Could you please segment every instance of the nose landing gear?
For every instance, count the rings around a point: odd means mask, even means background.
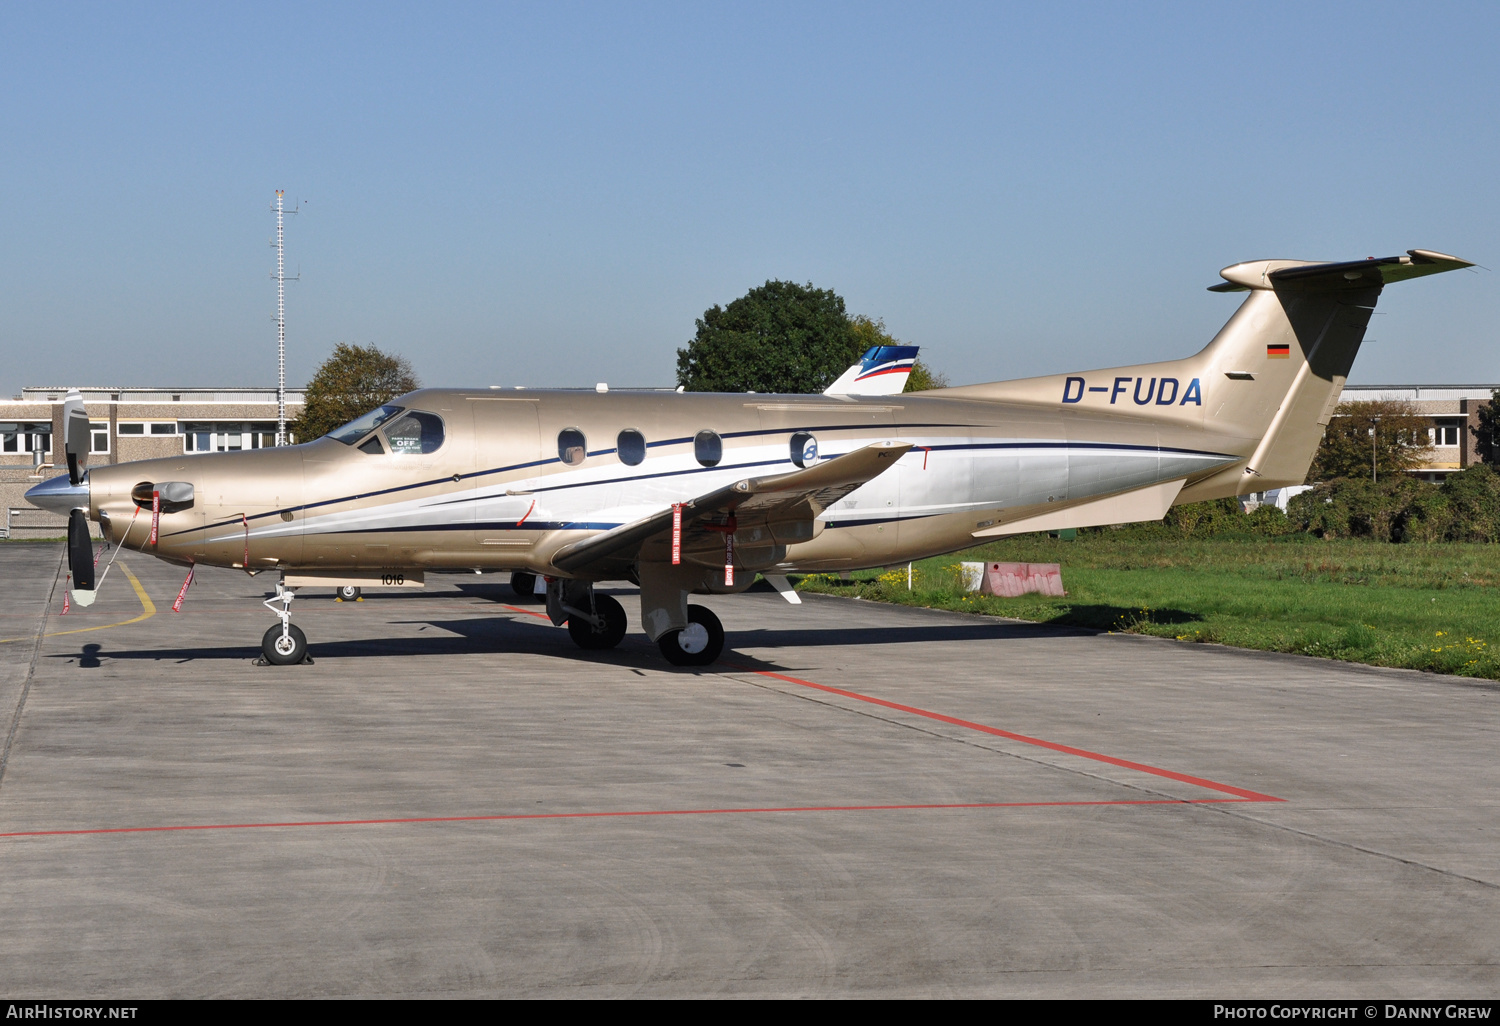
[[[281,624],[268,629],[262,640],[262,663],[272,665],[289,665],[313,662],[307,654],[308,644],[304,632],[290,621],[290,605],[295,596],[293,591],[278,582],[276,595],[262,603],[281,619]],[[275,608],[280,603],[281,609]]]

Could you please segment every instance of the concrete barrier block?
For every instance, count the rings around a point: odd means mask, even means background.
[[[983,572],[980,589],[982,593],[1005,597],[1017,597],[1023,594],[1034,593],[1063,597],[1066,593],[1062,584],[1059,564],[1035,564],[995,562],[982,564]]]

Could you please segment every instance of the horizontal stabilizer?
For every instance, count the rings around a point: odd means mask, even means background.
[[[1183,488],[1184,480],[1176,480],[1157,484],[1054,511],[1050,511],[973,532],[973,537],[983,539],[1043,531],[1055,531],[1114,524],[1162,520]]]
[[[1230,266],[1219,272],[1226,282],[1208,287],[1211,292],[1234,292],[1267,289],[1282,291],[1321,291],[1369,288],[1417,277],[1474,266],[1470,262],[1438,252],[1412,249],[1402,256],[1330,263],[1283,260],[1250,261]]]

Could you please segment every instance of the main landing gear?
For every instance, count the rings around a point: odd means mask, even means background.
[[[588,650],[605,650],[615,647],[623,640],[627,627],[626,613],[618,601],[610,596],[597,593],[592,583],[559,579],[549,579],[547,583],[546,597],[548,614],[553,623],[559,625],[566,622],[570,636],[579,647]]]
[[[627,619],[625,611],[619,602],[610,596],[593,594],[591,615],[586,619],[581,610],[570,615],[567,625],[570,636],[579,647],[588,650],[603,650],[616,647],[624,637],[627,627]]]
[[[281,623],[268,629],[262,640],[262,652],[264,663],[272,665],[289,665],[313,662],[307,654],[308,644],[304,632],[290,621],[290,605],[295,596],[293,591],[278,582],[276,595],[263,603],[280,618]],[[281,609],[275,608],[280,603]]]
[[[540,590],[537,586],[541,579],[535,574],[527,572],[516,572],[511,575],[510,586],[517,601],[527,603],[534,602],[537,594],[545,591],[545,582]]]
[[[623,607],[611,596],[598,593],[593,586],[584,582],[553,580],[548,582],[548,612],[554,623],[566,621],[569,634],[578,646],[586,650],[604,650],[617,646],[626,634],[627,620]],[[668,631],[660,636],[657,643],[662,654],[674,666],[703,666],[714,663],[724,648],[725,635],[721,622],[711,610],[699,605],[687,605],[688,624],[685,628]]]
[[[721,622],[711,610],[699,605],[687,605],[689,623],[686,628],[669,631],[658,638],[658,646],[663,656],[671,663],[678,666],[700,666],[712,664],[721,653],[724,645],[725,635]]]

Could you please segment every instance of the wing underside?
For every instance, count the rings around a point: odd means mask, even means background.
[[[885,440],[805,469],[763,478],[744,479],[681,504],[681,544],[684,552],[722,547],[724,532],[734,530],[737,546],[776,545],[805,540],[813,536],[815,519],[826,509],[893,466],[912,445]],[[569,545],[555,553],[551,563],[566,573],[607,579],[628,577],[639,560],[670,558],[670,538],[673,527],[673,507],[668,507],[639,520]]]

